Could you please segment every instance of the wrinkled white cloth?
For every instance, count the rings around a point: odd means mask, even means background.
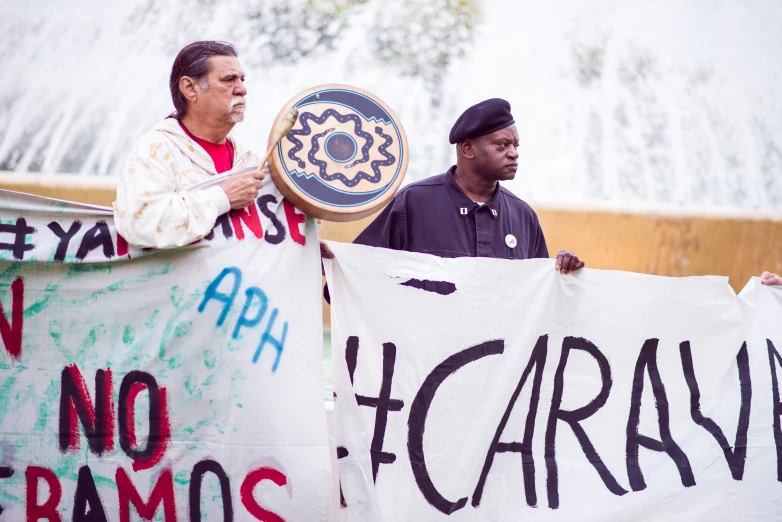
[[[166,118],[138,140],[132,149],[122,169],[117,189],[117,196],[113,206],[116,229],[129,244],[139,247],[169,248],[187,245],[206,236],[214,227],[217,217],[230,210],[230,203],[223,189],[217,185],[201,190],[188,191],[187,187],[210,179],[218,175],[213,162],[207,152],[184,132],[176,119]],[[228,135],[234,147],[233,171],[259,164],[261,158]]]

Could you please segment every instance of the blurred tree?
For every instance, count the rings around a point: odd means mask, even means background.
[[[365,41],[369,42],[375,55],[384,63],[400,69],[403,74],[422,78],[436,103],[448,68],[455,58],[462,56],[472,41],[473,30],[481,17],[479,0],[304,0],[184,0],[174,3],[157,0],[141,1],[124,24],[127,31],[136,31],[140,27],[155,26],[168,52],[175,52],[192,39],[187,35],[208,34],[218,18],[231,20],[233,36],[231,40],[241,50],[242,60],[253,66],[269,66],[275,64],[294,64],[301,59],[321,51],[332,49],[335,43],[355,18],[369,10],[375,21],[368,25]],[[137,42],[138,46],[146,46],[149,42]]]
[[[0,92],[0,170],[113,172],[134,138],[168,110],[165,94],[159,90],[166,83],[170,61],[182,47],[198,39],[221,37],[235,44],[248,71],[327,58],[331,49],[346,46],[347,51],[362,49],[361,57],[383,65],[384,73],[395,78],[401,74],[420,78],[430,93],[431,104],[439,105],[449,66],[472,45],[473,30],[480,16],[479,0],[131,0],[104,7],[100,0],[79,0],[67,14],[71,23],[65,23],[52,13],[30,7],[21,19],[0,16],[0,71],[17,71],[6,76],[13,77],[33,62],[39,70],[69,79],[56,89],[5,82]],[[340,41],[348,35],[351,41]]]
[[[266,64],[273,63],[293,63],[320,49],[332,49],[334,41],[347,25],[350,8],[358,4],[366,3],[366,0],[285,0],[265,1],[261,0],[248,16],[256,40],[248,43],[259,48]]]
[[[378,12],[373,29],[377,54],[386,63],[398,65],[404,74],[422,77],[433,94],[433,103],[437,104],[445,75],[453,59],[464,55],[465,50],[472,42],[473,31],[480,18],[479,0],[400,0],[386,6]]]

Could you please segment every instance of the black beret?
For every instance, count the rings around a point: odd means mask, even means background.
[[[510,104],[505,100],[497,98],[492,98],[479,103],[465,110],[455,123],[450,131],[449,140],[452,145],[467,139],[474,138],[490,134],[507,127],[515,123],[510,111]]]

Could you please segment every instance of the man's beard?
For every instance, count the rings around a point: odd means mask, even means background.
[[[244,110],[246,106],[245,98],[242,96],[233,96],[229,108],[229,119],[232,123],[236,123],[244,121]],[[242,104],[243,106],[235,109],[235,105]]]

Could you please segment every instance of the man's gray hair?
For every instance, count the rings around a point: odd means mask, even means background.
[[[197,41],[186,46],[179,52],[173,63],[169,84],[172,99],[175,109],[171,116],[180,119],[187,113],[187,101],[179,87],[179,82],[182,77],[187,76],[198,82],[202,90],[207,90],[208,86],[206,76],[210,71],[208,59],[213,56],[231,56],[238,57],[238,53],[233,45],[227,42],[217,41]]]

